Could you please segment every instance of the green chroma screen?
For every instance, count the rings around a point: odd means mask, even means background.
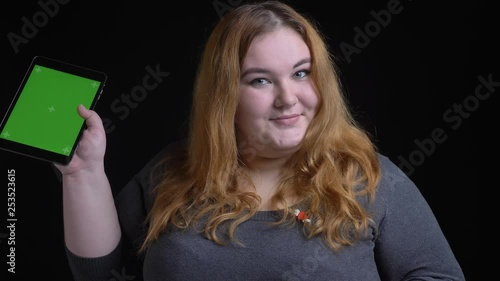
[[[0,132],[0,138],[7,139],[23,144],[65,155],[69,155],[83,123],[83,119],[78,114],[76,110],[79,103],[89,108],[100,85],[100,82],[44,67],[35,65],[23,88],[2,132]]]

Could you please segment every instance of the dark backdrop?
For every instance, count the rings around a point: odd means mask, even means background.
[[[480,2],[444,4],[428,3],[421,1],[350,1],[334,2],[293,0],[290,4],[317,20],[336,56],[345,90],[357,119],[374,137],[381,152],[400,165],[417,185],[430,204],[469,280],[481,280],[478,267],[483,234],[478,234],[489,228],[482,221],[480,194],[487,198],[490,192],[484,160],[494,155],[492,118],[498,85],[482,86],[481,80],[500,81],[492,53],[494,38],[491,10]],[[20,83],[33,56],[42,55],[103,71],[108,74],[108,81],[96,110],[106,122],[107,136],[106,171],[115,193],[165,144],[183,138],[190,106],[192,82],[202,45],[215,22],[229,9],[243,1],[125,1],[103,4],[98,1],[56,0],[18,1],[2,8],[2,62],[0,112],[3,116]],[[61,184],[51,164],[0,150],[1,178],[4,191],[0,193],[1,202],[7,202],[7,169],[16,169],[16,227],[14,233],[7,228],[6,215],[0,231],[1,272],[11,280],[25,280],[27,276],[72,281],[64,252],[63,239]],[[121,95],[130,95],[132,89],[141,84],[149,66],[170,74],[133,107],[121,102]],[[8,273],[6,261],[10,252],[8,243],[10,235],[15,235],[15,274]],[[446,141],[431,140],[437,129],[446,135]],[[392,10],[390,18],[380,16]]]

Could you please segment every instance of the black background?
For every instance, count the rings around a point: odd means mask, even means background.
[[[364,29],[374,18],[370,11],[381,12],[391,1],[351,1],[333,2],[293,0],[288,3],[317,20],[336,56],[345,90],[357,119],[374,137],[380,151],[398,164],[404,159],[408,160],[418,153],[424,156],[406,172],[415,182],[433,209],[466,275],[467,280],[483,280],[481,247],[491,224],[483,224],[483,199],[491,198],[492,186],[488,178],[495,174],[484,162],[496,156],[493,133],[498,127],[491,123],[498,99],[494,91],[486,98],[479,100],[474,96],[479,76],[500,82],[494,51],[495,31],[493,10],[480,2],[443,4],[407,0],[399,2],[403,10],[398,14],[393,14],[389,23],[373,34],[368,44],[348,57],[341,51],[340,44],[355,46],[355,26]],[[177,1],[173,3],[160,1],[122,1],[103,4],[98,1],[41,1],[40,3],[58,3],[57,11],[51,6],[52,13],[45,22],[41,17],[34,19],[44,8],[36,1],[18,1],[2,9],[2,61],[0,115],[4,115],[34,55],[42,55],[99,70],[108,73],[108,81],[96,110],[107,123],[106,171],[115,193],[165,144],[184,137],[190,105],[192,84],[199,55],[205,39],[226,8],[237,5],[243,1]],[[7,187],[7,169],[16,170],[16,274],[7,273],[8,228],[0,227],[1,270],[11,281],[37,277],[61,280],[72,280],[64,252],[63,239],[61,184],[52,164],[0,150],[1,183]],[[154,69],[158,64],[161,71],[171,73],[127,114],[113,110],[112,104],[141,83],[148,65]],[[425,155],[416,142],[431,139],[433,130],[440,128],[446,133],[446,141],[434,144],[433,150]],[[23,37],[23,16],[32,23],[37,20],[39,25],[26,41],[15,48],[9,38],[15,34]],[[458,105],[466,105],[467,116],[460,116],[460,125],[444,118],[443,114]],[[7,202],[7,191],[0,193],[0,201]]]

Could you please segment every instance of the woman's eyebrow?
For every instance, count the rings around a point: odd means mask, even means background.
[[[241,76],[243,77],[249,74],[256,73],[262,73],[267,74],[271,72],[270,70],[264,68],[254,67],[253,68],[249,68],[245,70]]]
[[[311,61],[311,59],[309,58],[305,58],[300,60],[294,65],[293,69],[294,68],[296,68],[302,65],[303,64],[310,63]]]

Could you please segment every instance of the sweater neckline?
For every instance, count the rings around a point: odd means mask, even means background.
[[[276,210],[269,210],[265,211],[257,211],[250,219],[250,220],[259,221],[274,221],[278,220],[282,218],[282,211]]]
[[[263,221],[276,221],[282,218],[283,216],[283,210],[264,210],[262,211],[257,211],[250,219],[250,220]],[[293,215],[293,210],[297,209],[302,210],[300,202],[290,206],[291,213],[292,211],[291,215]]]

